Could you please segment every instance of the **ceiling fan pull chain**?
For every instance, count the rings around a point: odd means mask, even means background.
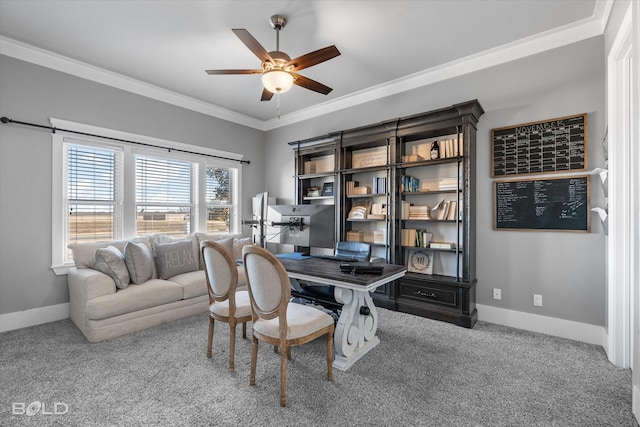
[[[277,103],[277,118],[280,119],[280,93],[276,93]]]

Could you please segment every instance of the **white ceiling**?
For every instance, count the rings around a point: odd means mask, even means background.
[[[308,1],[298,0],[276,1],[211,1],[0,0],[0,53],[29,61],[255,128],[267,130],[349,106],[552,49],[602,34],[612,0],[516,0]],[[206,75],[205,69],[260,68],[260,62],[230,29],[245,28],[269,51],[275,49],[275,31],[270,27],[269,17],[274,14],[285,15],[289,23],[280,33],[280,48],[293,58],[334,43],[343,55],[299,72],[331,87],[333,91],[326,96],[295,86],[280,98],[282,118],[276,119],[276,96],[269,102],[260,102],[262,88],[259,75]]]

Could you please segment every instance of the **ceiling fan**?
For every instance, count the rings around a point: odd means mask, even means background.
[[[241,41],[261,60],[262,69],[238,69],[216,70],[205,70],[209,75],[228,74],[261,74],[264,87],[260,101],[269,101],[275,93],[279,94],[287,92],[293,84],[326,95],[331,92],[332,88],[296,73],[296,72],[341,55],[335,45],[320,49],[292,59],[286,53],[279,50],[279,31],[285,27],[287,21],[284,16],[274,15],[270,19],[271,27],[276,30],[276,50],[269,52],[245,29],[236,29],[232,30]]]

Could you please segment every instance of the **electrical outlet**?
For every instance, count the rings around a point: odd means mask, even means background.
[[[493,288],[493,299],[497,300],[501,300],[501,289],[497,288]]]
[[[534,294],[533,303],[534,306],[542,306],[542,295],[536,294]]]

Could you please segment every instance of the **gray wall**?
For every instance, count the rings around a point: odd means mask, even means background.
[[[201,114],[4,56],[0,56],[0,115],[21,121],[47,125],[51,117],[242,154],[252,163],[243,167],[243,185],[241,190],[244,219],[251,216],[251,195],[263,191],[265,170],[263,132],[217,119]],[[66,276],[56,276],[51,269],[51,178],[52,174],[51,139],[49,131],[15,125],[0,125],[0,314],[9,313],[68,302],[68,294]]]
[[[267,190],[282,202],[292,202],[294,197],[293,154],[288,142],[439,108],[477,98],[486,110],[480,119],[477,138],[477,243],[476,254],[478,282],[476,303],[603,326],[605,321],[605,237],[598,219],[592,216],[590,233],[493,231],[492,180],[490,176],[490,135],[493,128],[582,113],[589,113],[589,168],[605,166],[601,146],[604,130],[604,58],[603,37],[596,37],[585,41],[390,97],[268,132],[267,141]],[[604,196],[598,181],[592,179],[591,206],[597,206]],[[543,294],[543,307],[533,307],[533,293]],[[492,300],[493,287],[502,289],[502,301]]]
[[[605,243],[603,231],[596,218],[592,218],[591,233],[493,231],[492,225],[492,180],[490,176],[490,132],[492,128],[580,113],[589,113],[589,168],[605,165],[600,145],[604,131],[604,49],[602,36],[575,44],[487,69],[271,131],[264,133],[3,56],[0,60],[0,115],[24,121],[46,124],[52,117],[245,154],[252,164],[244,167],[243,194],[243,218],[250,216],[250,196],[266,190],[281,203],[294,202],[294,158],[288,142],[439,108],[477,98],[487,112],[479,121],[477,160],[477,246],[478,304],[534,313],[597,325],[605,325]],[[55,276],[49,267],[51,262],[51,152],[49,132],[2,124],[0,133],[0,314],[68,302],[66,276]],[[603,198],[602,189],[592,180],[591,206],[600,205]],[[543,294],[543,307],[532,307],[532,293]],[[502,288],[502,301],[491,300],[492,287]]]

